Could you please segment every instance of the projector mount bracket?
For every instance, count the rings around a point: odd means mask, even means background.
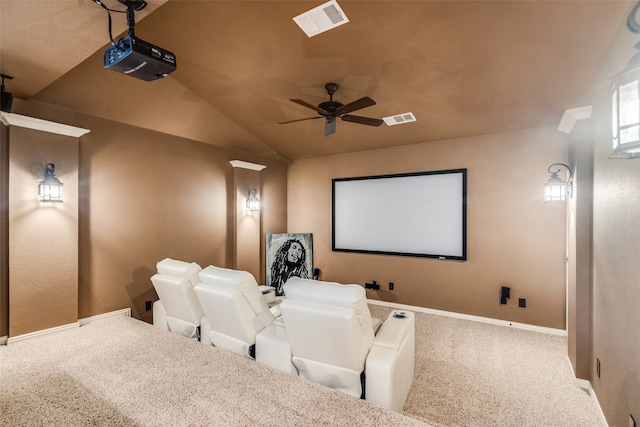
[[[126,13],[127,17],[128,35],[134,37],[135,17],[135,11],[139,11],[145,8],[147,5],[146,1],[142,0],[118,0],[118,2],[128,7],[126,11],[112,9],[108,7],[100,0],[91,0],[102,7],[108,12],[109,22],[109,36],[112,45],[118,47],[118,44],[113,40],[112,31],[112,27],[111,12]]]
[[[146,1],[142,0],[117,0],[121,3],[127,6],[127,10],[126,15],[127,15],[128,35],[133,37],[135,36],[134,32],[135,22],[135,11],[139,11],[145,8],[147,5]]]

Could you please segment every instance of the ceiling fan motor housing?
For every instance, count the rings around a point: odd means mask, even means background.
[[[339,115],[339,108],[343,106],[343,104],[339,102],[335,101],[328,101],[318,104],[318,112],[321,116],[326,117],[335,117]]]

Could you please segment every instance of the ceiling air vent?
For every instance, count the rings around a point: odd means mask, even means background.
[[[397,115],[387,117],[383,117],[384,122],[389,126],[408,123],[411,122],[415,122],[416,120],[415,116],[410,112]]]
[[[293,18],[297,25],[305,32],[308,37],[312,37],[316,35],[349,22],[349,21],[341,8],[335,0],[331,0],[308,11]]]

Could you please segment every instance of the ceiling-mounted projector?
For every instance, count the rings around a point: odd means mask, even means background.
[[[119,72],[146,81],[156,80],[165,77],[176,69],[176,56],[171,52],[154,45],[136,37],[134,33],[135,22],[134,13],[143,9],[148,4],[143,0],[117,0],[127,6],[127,23],[129,28],[128,35],[122,38],[116,43],[110,35],[112,45],[104,53],[104,68]],[[112,10],[107,7],[99,0],[92,0],[102,7],[110,14]]]
[[[176,58],[173,53],[133,36],[126,36],[119,40],[117,44],[107,49],[104,53],[104,68],[112,70],[141,79],[141,80],[150,81],[165,77],[170,73],[176,70]]]

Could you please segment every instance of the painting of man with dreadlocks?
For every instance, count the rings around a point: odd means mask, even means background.
[[[313,271],[312,248],[312,233],[292,233],[290,234],[267,234],[266,239],[266,285],[276,288],[276,296],[280,296],[284,295],[284,291],[283,287],[286,281],[291,277],[295,276],[303,278],[311,278],[311,272]]]

